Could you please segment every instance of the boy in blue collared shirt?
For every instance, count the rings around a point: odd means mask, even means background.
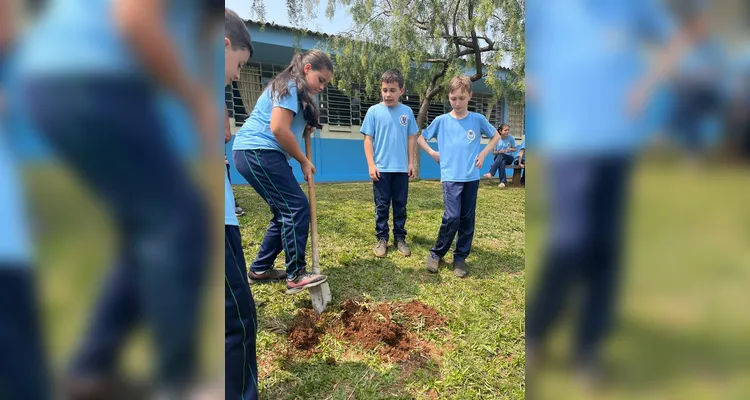
[[[398,101],[404,90],[404,79],[399,70],[388,70],[382,75],[381,86],[382,102],[369,108],[362,125],[361,132],[364,136],[364,149],[369,169],[369,175],[373,182],[374,197],[376,213],[376,231],[377,243],[374,250],[377,257],[385,257],[387,253],[387,246],[389,235],[388,221],[390,208],[392,203],[394,224],[393,235],[397,250],[404,256],[410,256],[410,250],[407,245],[405,239],[407,233],[405,228],[409,178],[413,177],[414,173],[413,161],[415,144],[415,134],[419,131],[412,110]]]
[[[465,277],[468,273],[465,261],[470,252],[474,234],[476,202],[480,176],[479,172],[487,155],[496,145],[501,137],[482,114],[468,111],[467,106],[472,94],[471,80],[465,76],[456,76],[449,84],[449,99],[453,110],[436,118],[418,139],[419,146],[440,164],[443,198],[445,209],[436,245],[431,249],[426,262],[427,271],[437,273],[440,261],[451,247],[454,237],[458,233],[453,262],[454,273],[459,277]],[[438,138],[438,153],[428,146],[427,140]],[[492,138],[481,152],[481,135]]]

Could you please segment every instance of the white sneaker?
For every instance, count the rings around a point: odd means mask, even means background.
[[[498,185],[499,189],[500,187],[501,189],[506,187],[505,183],[502,183],[502,182]]]
[[[492,177],[493,176],[488,173],[484,174],[483,177],[487,179],[491,179]]]

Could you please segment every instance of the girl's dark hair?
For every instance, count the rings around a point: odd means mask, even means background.
[[[501,124],[498,128],[498,132],[502,132],[503,128],[506,127],[510,128],[510,125],[506,123]]]
[[[289,81],[293,81],[296,84],[298,100],[302,108],[304,117],[308,125],[319,129],[323,127],[319,124],[319,111],[314,98],[308,89],[304,73],[304,67],[307,63],[311,65],[311,69],[316,71],[325,70],[333,71],[333,64],[329,56],[325,52],[315,49],[302,53],[296,53],[293,58],[290,64],[269,83],[267,88],[271,89],[269,95],[274,96],[282,97],[288,94],[289,90]]]

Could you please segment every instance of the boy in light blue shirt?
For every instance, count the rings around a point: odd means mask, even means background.
[[[419,146],[440,164],[443,199],[445,208],[437,242],[428,255],[426,265],[428,271],[434,273],[438,271],[439,262],[450,249],[455,235],[458,233],[453,263],[454,273],[459,277],[465,277],[468,273],[465,261],[470,252],[474,234],[476,203],[480,176],[479,172],[487,155],[498,143],[500,136],[495,129],[482,114],[467,111],[468,102],[471,98],[472,90],[471,79],[461,75],[452,79],[449,85],[449,99],[453,110],[436,118],[418,139]],[[427,140],[438,138],[438,153],[428,146]],[[482,134],[491,139],[485,148],[480,151]]]
[[[361,132],[364,136],[364,149],[369,169],[369,175],[373,182],[373,186],[376,216],[376,237],[375,256],[386,257],[389,234],[388,219],[392,203],[394,224],[393,234],[397,250],[406,257],[411,254],[405,239],[407,233],[405,228],[409,178],[414,176],[413,156],[418,129],[413,112],[409,107],[399,103],[399,98],[404,92],[404,79],[399,70],[388,70],[381,77],[381,88],[382,102],[369,108],[362,125]]]
[[[506,187],[507,182],[506,165],[510,165],[514,159],[513,155],[516,151],[516,145],[515,138],[510,133],[510,127],[507,123],[503,123],[500,127],[500,139],[495,147],[493,151],[494,161],[490,168],[489,173],[485,174],[484,177],[490,179],[494,176],[496,172],[499,172],[500,183],[497,187],[502,188]]]

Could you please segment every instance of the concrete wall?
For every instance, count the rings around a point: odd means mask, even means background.
[[[313,142],[313,162],[316,167],[316,182],[342,182],[369,181],[369,174],[363,146],[364,141],[362,135],[359,131],[360,126],[344,127],[324,125],[323,129],[316,132]],[[420,157],[421,179],[440,179],[439,167],[430,156],[422,151]],[[231,168],[230,169],[232,184],[248,184],[237,171],[231,159],[231,150],[235,134],[239,129],[232,120],[233,132],[232,140],[227,146],[227,153]],[[295,176],[299,182],[304,182],[299,164],[294,160],[290,160]],[[486,160],[481,171],[482,175],[488,171],[493,159],[493,155],[489,155]],[[437,141],[430,141],[431,147],[437,150]],[[513,173],[513,169],[508,169],[507,173],[510,178]],[[519,146],[523,138],[517,137],[516,141]],[[483,138],[481,143],[486,144],[489,139]],[[304,144],[299,145],[304,153]]]

